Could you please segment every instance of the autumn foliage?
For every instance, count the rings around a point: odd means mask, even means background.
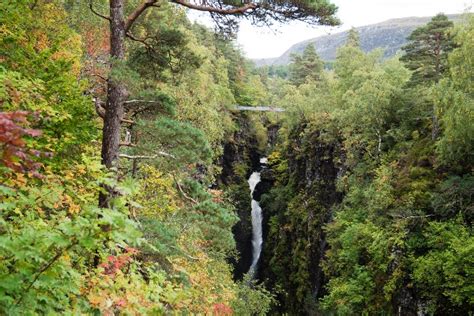
[[[15,111],[13,112],[0,112],[0,144],[2,151],[1,162],[7,167],[17,172],[36,171],[41,165],[39,162],[35,161],[33,157],[40,157],[41,152],[37,150],[27,148],[25,137],[37,137],[42,134],[40,130],[28,128],[29,123],[27,118],[29,113],[25,111]]]

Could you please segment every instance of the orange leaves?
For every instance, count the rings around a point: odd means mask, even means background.
[[[137,272],[138,268],[143,274],[145,270],[134,257],[138,252],[135,248],[131,248],[127,247],[124,252],[116,255],[109,255],[104,262],[96,269],[91,271],[88,279],[85,283],[86,286],[81,290],[82,294],[86,297],[92,307],[98,310],[103,315],[115,315],[119,314],[132,315],[138,315],[149,314],[150,310],[152,315],[158,314],[161,315],[162,304],[160,300],[163,295],[162,293],[166,288],[166,284],[161,283],[162,279],[159,280],[150,275],[150,280],[145,281],[140,273]]]
[[[24,111],[15,111],[13,112],[0,112],[0,144],[2,144],[2,154],[0,161],[8,168],[18,172],[25,172],[29,170],[32,171],[36,176],[40,176],[36,171],[41,165],[33,160],[31,156],[38,156],[42,153],[36,150],[26,148],[26,143],[24,139],[25,136],[37,137],[42,134],[40,130],[30,129],[26,127],[29,125],[27,118],[28,112]]]
[[[117,272],[125,267],[130,263],[131,263],[133,259],[132,257],[139,252],[134,248],[129,247],[125,249],[126,252],[122,254],[115,256],[111,255],[107,257],[107,261],[101,264],[100,263],[100,267],[104,268],[104,274],[112,276],[112,277],[116,275]]]
[[[233,311],[232,308],[225,304],[221,303],[216,303],[218,304],[214,304],[213,309],[213,314],[217,316],[233,315]]]

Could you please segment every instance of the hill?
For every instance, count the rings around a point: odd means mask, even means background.
[[[361,47],[366,52],[379,48],[384,49],[384,57],[392,57],[406,43],[406,39],[414,29],[429,22],[432,17],[409,17],[405,18],[392,19],[379,23],[355,28],[360,34]],[[279,57],[253,60],[257,67],[268,65],[285,65],[290,63],[291,54],[301,54],[308,44],[314,44],[317,52],[322,59],[326,61],[331,61],[335,59],[337,48],[344,44],[347,37],[348,31],[328,35],[322,36],[300,42],[292,46],[283,54]],[[460,20],[462,15],[447,15],[451,20],[456,21]]]

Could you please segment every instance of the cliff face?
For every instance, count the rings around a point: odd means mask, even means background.
[[[365,53],[376,49],[383,49],[385,59],[393,56],[406,44],[406,39],[414,29],[425,24],[430,21],[431,17],[411,17],[409,18],[393,19],[380,23],[356,28],[360,35],[361,48]],[[286,65],[290,63],[292,54],[301,54],[308,44],[313,44],[322,60],[327,61],[331,61],[335,60],[337,48],[341,47],[345,42],[349,31],[345,31],[329,35],[318,37],[298,43],[290,47],[284,54],[277,58],[259,59],[253,60],[257,66],[274,65]],[[455,21],[460,19],[460,15],[447,15],[451,20]]]
[[[272,155],[270,163],[276,182],[270,192],[262,197],[261,205],[265,216],[265,222],[263,254],[260,269],[261,279],[265,281],[269,288],[281,287],[288,293],[280,294],[281,310],[300,315],[317,313],[316,300],[323,295],[323,286],[326,281],[320,267],[326,248],[326,243],[323,226],[331,220],[333,206],[341,201],[342,195],[336,191],[336,180],[343,172],[342,163],[345,157],[337,140],[322,140],[321,131],[307,131],[304,123],[290,133],[288,147],[281,153]]]
[[[230,259],[234,267],[234,279],[241,279],[243,274],[247,272],[251,264],[252,258],[252,247],[251,242],[252,236],[251,211],[251,204],[250,193],[247,180],[253,170],[257,169],[259,165],[259,159],[262,154],[258,146],[254,129],[246,114],[239,112],[234,119],[238,126],[237,130],[227,141],[224,145],[224,152],[220,162],[223,171],[218,179],[218,185],[225,189],[235,208],[240,221],[233,228],[233,232],[239,257]]]

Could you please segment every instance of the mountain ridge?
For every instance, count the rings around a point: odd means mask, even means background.
[[[387,58],[394,56],[407,41],[406,39],[414,29],[429,22],[432,17],[412,17],[396,18],[377,23],[354,28],[359,32],[361,45],[362,50],[366,52],[379,48],[384,49],[384,57]],[[331,61],[335,59],[337,48],[344,44],[349,30],[332,34],[320,36],[294,44],[279,57],[269,58],[251,59],[257,67],[276,65],[274,66],[290,64],[292,54],[301,54],[306,46],[311,43],[315,46],[317,54],[325,61]],[[448,14],[447,17],[455,22],[461,20],[463,14]]]

